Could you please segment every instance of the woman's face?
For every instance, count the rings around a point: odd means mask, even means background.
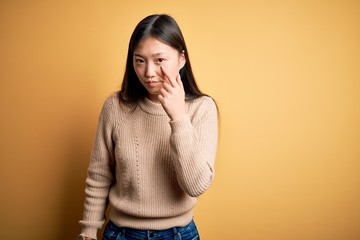
[[[138,43],[138,44],[134,51],[133,60],[133,65],[136,73],[139,79],[143,86],[147,89],[148,93],[148,98],[154,102],[158,102],[158,94],[160,93],[160,89],[163,88],[164,77],[162,72],[160,66],[165,69],[165,70],[170,76],[175,78],[178,74],[180,69],[184,66],[186,61],[185,58],[184,53],[180,53],[175,49],[170,46],[159,41],[152,37],[148,37]]]

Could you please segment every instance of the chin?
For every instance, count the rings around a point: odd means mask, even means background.
[[[147,89],[147,92],[151,95],[159,95],[160,94],[160,90],[156,89]]]

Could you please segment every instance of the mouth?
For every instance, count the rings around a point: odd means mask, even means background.
[[[152,80],[144,81],[147,83],[161,83],[165,81],[163,80],[159,79],[161,80]]]
[[[151,87],[155,87],[161,83],[163,82],[161,81],[147,81],[146,84],[147,84]]]

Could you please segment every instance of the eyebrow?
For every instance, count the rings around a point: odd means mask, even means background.
[[[161,52],[159,53],[153,54],[150,56],[155,57],[161,55],[167,54],[165,52]],[[132,55],[144,58],[144,56],[138,53],[135,53]]]

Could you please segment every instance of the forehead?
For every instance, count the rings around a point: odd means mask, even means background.
[[[161,53],[166,54],[178,54],[178,51],[172,47],[152,37],[147,37],[139,42],[134,50],[134,54],[135,53],[143,55],[152,55]]]

